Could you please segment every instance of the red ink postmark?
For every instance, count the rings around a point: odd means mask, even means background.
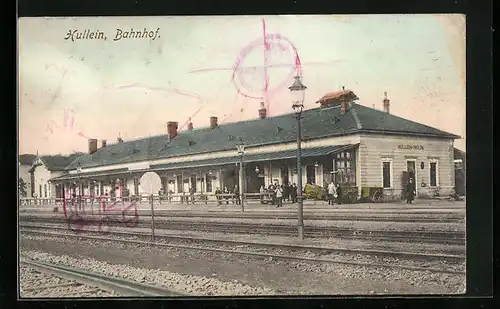
[[[270,103],[270,98],[277,90],[281,90],[284,86],[284,84],[289,83],[293,76],[302,72],[302,66],[298,51],[294,44],[286,37],[278,33],[268,33],[265,20],[262,18],[262,38],[257,39],[250,43],[241,51],[232,68],[227,68],[205,69],[191,71],[191,73],[217,70],[232,70],[231,80],[236,89],[238,94],[246,98],[264,100],[267,105],[266,107],[269,111]],[[274,69],[271,79],[270,69]]]
[[[319,65],[324,66],[334,64],[340,62],[341,60],[330,61],[302,62],[297,47],[293,44],[291,40],[279,33],[268,33],[267,28],[266,21],[262,18],[262,37],[255,40],[249,44],[241,51],[232,68],[208,68],[193,70],[189,73],[198,73],[212,71],[232,71],[231,80],[237,91],[237,94],[250,99],[257,99],[265,102],[268,115],[271,115],[270,108],[272,97],[280,91],[287,89],[288,84],[292,82],[294,75],[302,75],[302,70],[305,65]]]
[[[97,196],[93,197],[85,196],[79,197],[65,198],[63,205],[64,215],[68,225],[68,229],[76,232],[91,231],[102,233],[110,232],[113,227],[128,227],[130,228],[137,227],[139,223],[139,214],[136,201],[124,202],[126,201],[117,201],[109,202],[110,197],[106,196]]]

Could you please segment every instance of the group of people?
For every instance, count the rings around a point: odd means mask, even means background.
[[[223,199],[225,200],[226,204],[229,204],[229,200],[231,197],[234,204],[235,202],[237,206],[241,204],[241,199],[238,186],[236,184],[232,190],[228,189],[225,185],[222,191],[219,187],[216,188],[215,193],[217,196],[217,201],[218,205],[222,204]],[[220,196],[220,195],[224,195],[225,196]]]
[[[283,201],[285,200],[291,203],[296,203],[298,194],[299,194],[297,185],[294,183],[291,185],[286,184],[284,185],[280,185],[276,182],[277,183],[271,184],[266,188],[262,184],[259,191],[261,195],[261,203],[264,203],[264,200],[266,200],[266,195],[270,200],[273,205],[277,205],[276,207],[278,208],[283,206]]]

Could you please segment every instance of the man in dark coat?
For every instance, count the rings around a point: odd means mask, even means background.
[[[236,184],[233,190],[233,193],[236,201],[236,205],[240,205],[241,203],[240,195],[239,190],[237,185]]]
[[[217,205],[220,205],[222,200],[222,197],[217,195],[222,194],[222,192],[218,186],[215,191],[217,201]]]
[[[283,200],[285,200],[290,201],[290,197],[289,199],[290,193],[290,186],[288,183],[283,186]]]
[[[342,203],[342,193],[343,195],[342,189],[339,183],[337,183],[335,192],[337,196],[336,200],[337,202],[337,204],[341,205]]]
[[[297,203],[297,198],[298,194],[297,189],[298,189],[296,184],[294,182],[293,185],[292,185],[290,194],[291,194],[292,203]]]
[[[271,204],[274,205],[275,205],[276,200],[275,197],[275,189],[276,189],[274,185],[271,183],[268,187],[268,192],[272,193],[271,194],[270,199],[271,197]]]
[[[415,196],[415,187],[412,178],[410,178],[406,188],[406,196],[407,204],[411,204]]]

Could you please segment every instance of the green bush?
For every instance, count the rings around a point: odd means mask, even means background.
[[[324,189],[320,186],[308,184],[306,184],[305,187],[305,196],[309,199],[319,200],[323,200],[324,198],[324,193],[325,193]]]

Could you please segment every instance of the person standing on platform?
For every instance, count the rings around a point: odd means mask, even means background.
[[[297,203],[297,191],[298,189],[295,183],[293,183],[293,186],[292,184],[290,195],[291,195],[292,203]]]
[[[229,204],[229,195],[230,193],[227,187],[228,186],[224,186],[223,193],[225,195],[224,198],[226,200],[226,204]]]
[[[283,186],[280,186],[278,185],[275,192],[276,192],[277,208],[282,207],[283,193]]]
[[[260,199],[262,205],[264,202],[264,197],[266,190],[264,185],[261,185],[259,192],[260,192]]]
[[[271,183],[268,188],[268,192],[270,193],[271,201],[272,205],[275,205],[275,190],[276,190],[275,186]]]
[[[290,202],[289,195],[290,197],[290,186],[288,183],[283,186],[283,201],[286,200],[289,202]]]
[[[407,204],[412,204],[412,202],[414,198],[416,193],[415,190],[413,180],[412,178],[409,178],[409,181],[406,188],[406,196]]]
[[[222,194],[222,192],[218,186],[215,191],[217,201],[217,205],[221,205],[221,201],[222,197],[218,195]]]
[[[241,203],[241,201],[238,187],[239,186],[235,185],[233,192],[236,202],[236,205],[240,205]]]
[[[192,204],[194,205],[195,203],[195,198],[194,194],[195,192],[195,188],[193,185],[190,190],[190,195]]]
[[[334,200],[336,193],[336,189],[335,185],[333,181],[331,181],[327,188],[328,192],[328,203],[329,205],[333,205],[334,204]]]
[[[334,195],[336,195],[336,198],[337,204],[341,205],[342,203],[342,189],[339,183],[338,185],[337,183],[336,187],[336,191]]]

